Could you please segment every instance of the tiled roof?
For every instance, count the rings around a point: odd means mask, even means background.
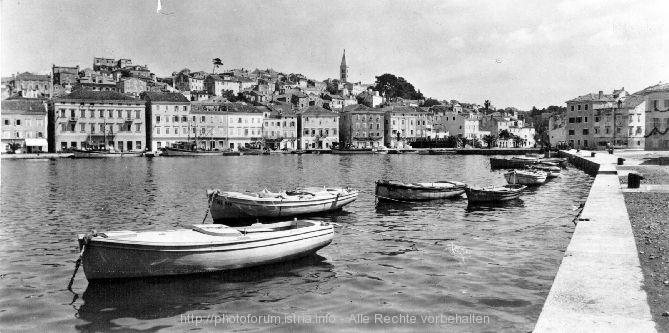
[[[337,116],[337,113],[331,111],[319,106],[310,106],[299,112],[303,115],[320,115]]]
[[[179,102],[188,103],[189,101],[183,94],[179,93],[162,93],[148,92],[143,93],[146,98],[153,102]]]
[[[27,72],[25,72],[20,74],[16,75],[16,80],[37,81],[50,81],[50,75],[42,75],[34,74]]]
[[[633,108],[637,106],[642,103],[645,99],[644,96],[635,94],[631,95],[625,99],[622,105],[627,108]]]
[[[121,93],[110,91],[100,91],[82,90],[77,90],[56,100],[66,100],[70,99],[81,100],[138,100],[135,98]]]
[[[595,94],[591,93],[586,95],[580,96],[571,100],[567,101],[568,102],[610,102],[615,101],[615,100],[612,95],[607,94],[603,94],[601,99],[600,97],[599,99],[599,94]]]
[[[389,106],[391,107],[386,107],[382,109],[384,112],[399,113],[412,113],[423,112],[418,109],[419,108],[408,106]]]
[[[33,113],[46,114],[46,109],[44,104],[44,100],[36,99],[14,99],[10,100],[2,100],[1,105],[3,115],[4,114],[22,114]]]
[[[669,90],[669,83],[667,83],[659,82],[658,84],[651,86],[648,87],[634,94],[635,95],[643,95],[654,92],[668,92]]]

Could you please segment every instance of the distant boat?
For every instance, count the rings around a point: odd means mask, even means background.
[[[373,153],[378,154],[388,154],[388,148],[384,146],[381,146],[373,148]]]
[[[87,150],[73,149],[72,152],[74,158],[103,158],[126,157],[138,157],[142,156],[145,152],[120,152],[104,150]]]
[[[268,155],[270,154],[269,150],[257,148],[248,148],[240,147],[238,152],[242,155]]]
[[[405,183],[389,180],[381,180],[376,182],[375,196],[382,200],[416,201],[442,199],[455,197],[465,193],[466,184],[454,181],[443,181],[415,183]]]
[[[372,148],[331,148],[331,153],[334,154],[373,154],[374,152]]]
[[[505,173],[504,176],[508,184],[534,185],[539,185],[545,183],[548,176],[546,172],[537,170],[512,170],[512,171]]]
[[[205,150],[197,148],[195,142],[179,142],[172,145],[172,147],[166,147],[162,148],[162,156],[218,156],[222,156],[222,152],[215,150]]]
[[[154,231],[113,231],[91,235],[78,234],[79,249],[85,246],[82,259],[85,276],[89,281],[101,279],[135,278],[215,272],[249,267],[287,260],[307,255],[315,252],[331,243],[334,233],[333,225],[319,221],[298,220],[293,221],[234,228],[224,225],[204,224],[188,226],[182,229]]]
[[[526,186],[518,184],[514,185],[507,185],[495,187],[479,188],[481,187],[467,187],[465,190],[467,197],[469,203],[490,202],[497,202],[517,199],[526,187]]]
[[[358,191],[347,188],[337,188],[307,187],[290,191],[272,192],[266,190],[245,193],[235,192],[223,192],[219,190],[208,190],[208,196],[211,203],[210,208],[211,215],[215,222],[227,224],[242,224],[250,219],[290,217],[301,215],[325,212],[337,210],[357,199]]]
[[[418,153],[424,155],[449,155],[458,153],[454,150],[438,149],[428,149],[426,150],[419,150]]]

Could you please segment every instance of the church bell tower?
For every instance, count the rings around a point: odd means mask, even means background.
[[[340,80],[342,83],[347,82],[348,78],[348,67],[346,63],[345,52],[345,48],[343,54],[341,63],[340,68]]]

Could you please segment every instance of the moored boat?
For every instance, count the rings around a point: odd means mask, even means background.
[[[215,222],[231,225],[236,224],[243,224],[258,218],[270,218],[291,217],[306,214],[312,214],[337,210],[357,199],[358,191],[347,188],[333,188],[307,187],[290,191],[272,192],[266,190],[245,193],[235,192],[223,192],[219,190],[212,190],[208,191],[211,215]]]
[[[90,235],[78,234],[80,250],[84,247],[82,258],[84,272],[87,280],[146,277],[203,273],[243,268],[287,260],[314,253],[331,242],[334,234],[333,225],[319,221],[299,220],[234,228],[229,226],[208,224],[194,225],[182,229],[158,231],[114,231]]]
[[[171,157],[178,156],[222,156],[222,152],[218,151],[212,151],[196,149],[194,150],[183,149],[171,147],[164,147],[163,150],[162,156],[167,156]]]
[[[478,187],[471,187],[467,186],[465,190],[467,198],[469,203],[488,202],[496,202],[512,200],[518,198],[526,186],[518,184],[514,185],[510,184],[508,185],[484,188]]]
[[[378,154],[388,154],[388,148],[384,146],[381,146],[373,148],[373,153]]]
[[[136,152],[132,151],[128,152],[122,152],[102,150],[87,150],[73,149],[72,152],[74,158],[103,158],[126,157],[138,157],[142,156],[145,152]]]
[[[374,153],[374,152],[372,148],[331,148],[331,153],[334,154],[370,154]]]
[[[521,168],[537,163],[537,158],[525,157],[501,158],[490,157],[490,162],[491,168]]]
[[[553,165],[546,163],[537,163],[539,164],[532,165],[531,168],[543,171],[547,173],[547,178],[554,178],[558,177],[561,173],[561,168],[555,165]]]
[[[465,192],[466,184],[454,181],[443,181],[415,183],[406,183],[389,180],[380,180],[376,182],[375,196],[382,200],[416,201],[452,198],[460,195]]]
[[[504,174],[504,176],[508,184],[534,185],[539,185],[545,183],[547,177],[547,173],[543,171],[535,170],[527,169],[529,170],[513,170]]]
[[[419,150],[418,153],[424,155],[450,155],[458,153],[454,150],[450,149],[427,149],[425,150]]]

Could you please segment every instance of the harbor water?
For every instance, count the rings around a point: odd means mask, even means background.
[[[527,332],[533,329],[574,228],[575,207],[586,199],[593,178],[573,168],[562,171],[562,176],[525,191],[521,198],[504,204],[468,207],[466,198],[417,203],[375,202],[374,182],[382,178],[409,182],[455,180],[472,185],[504,185],[503,170],[490,170],[489,156],[464,155],[280,155],[179,158],[126,158],[87,160],[3,160],[1,167],[0,276],[0,331],[184,331],[189,330],[346,332],[350,331]],[[313,218],[338,223],[334,241],[315,255],[284,263],[223,273],[96,283],[88,283],[80,269],[71,291],[66,290],[78,256],[77,234],[98,230],[160,230],[201,223],[207,209],[206,190],[212,188],[241,191],[267,189],[276,191],[296,186],[348,186],[360,190],[359,199],[341,211]]]

